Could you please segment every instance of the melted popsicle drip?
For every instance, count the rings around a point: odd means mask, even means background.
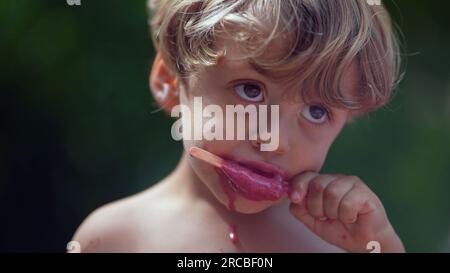
[[[237,232],[237,226],[233,224],[230,224],[229,227],[230,231],[229,234],[229,238],[233,244],[235,244],[239,243],[239,238]]]

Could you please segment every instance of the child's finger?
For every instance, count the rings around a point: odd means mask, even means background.
[[[365,214],[371,212],[374,208],[372,204],[369,199],[369,195],[367,189],[359,185],[355,185],[353,189],[346,194],[342,199],[339,206],[339,220],[345,223],[349,224],[357,222],[358,214]]]
[[[312,216],[322,220],[324,220],[325,216],[323,208],[323,195],[324,191],[330,183],[336,179],[336,176],[332,175],[321,175],[312,179],[309,186],[308,191],[306,202],[307,206],[307,209]]]
[[[291,184],[291,189],[290,196],[291,202],[298,204],[303,200],[306,195],[307,194],[310,181],[315,177],[319,176],[319,174],[318,173],[310,172],[306,172],[294,178]]]
[[[312,215],[311,216],[305,206],[305,201],[303,201],[299,204],[291,203],[289,208],[291,213],[292,214],[307,227],[312,231],[315,232],[315,221],[317,221]]]
[[[350,180],[348,176],[339,175],[333,182],[328,185],[323,194],[324,196],[323,204],[325,216],[330,219],[334,220],[338,219],[339,211],[339,205],[342,199],[354,186],[356,182],[355,180],[350,178]]]

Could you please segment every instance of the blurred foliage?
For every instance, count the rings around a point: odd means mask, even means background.
[[[148,78],[154,53],[148,31],[145,1],[95,1],[81,0],[82,6],[68,6],[65,0],[2,0],[0,4],[0,200],[0,251],[65,251],[65,246],[80,223],[88,213],[100,205],[145,189],[169,173],[180,157],[182,146],[170,138],[171,120],[161,112],[157,112],[148,87]],[[449,37],[448,32],[450,3],[445,1],[396,0],[388,6],[404,34],[408,64],[406,75],[393,101],[388,107],[355,122],[347,127],[331,149],[324,171],[357,174],[377,192],[385,205],[391,220],[409,251],[432,252],[448,251],[448,236],[450,221],[450,118]]]

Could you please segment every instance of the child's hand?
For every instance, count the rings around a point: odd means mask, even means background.
[[[401,252],[405,251],[402,243],[389,222],[382,203],[374,193],[358,177],[339,175],[323,175],[312,172],[306,172],[294,178],[290,197],[292,202],[290,208],[291,213],[302,222],[313,232],[324,240],[345,250],[352,252],[370,252],[366,247],[371,240],[380,243],[381,252]]]

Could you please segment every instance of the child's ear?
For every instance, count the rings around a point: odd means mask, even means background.
[[[170,70],[166,65],[160,53],[157,53],[152,68],[149,81],[150,81],[150,88],[154,98],[158,104],[165,112],[170,113],[173,107],[179,104],[179,87],[177,78]]]

